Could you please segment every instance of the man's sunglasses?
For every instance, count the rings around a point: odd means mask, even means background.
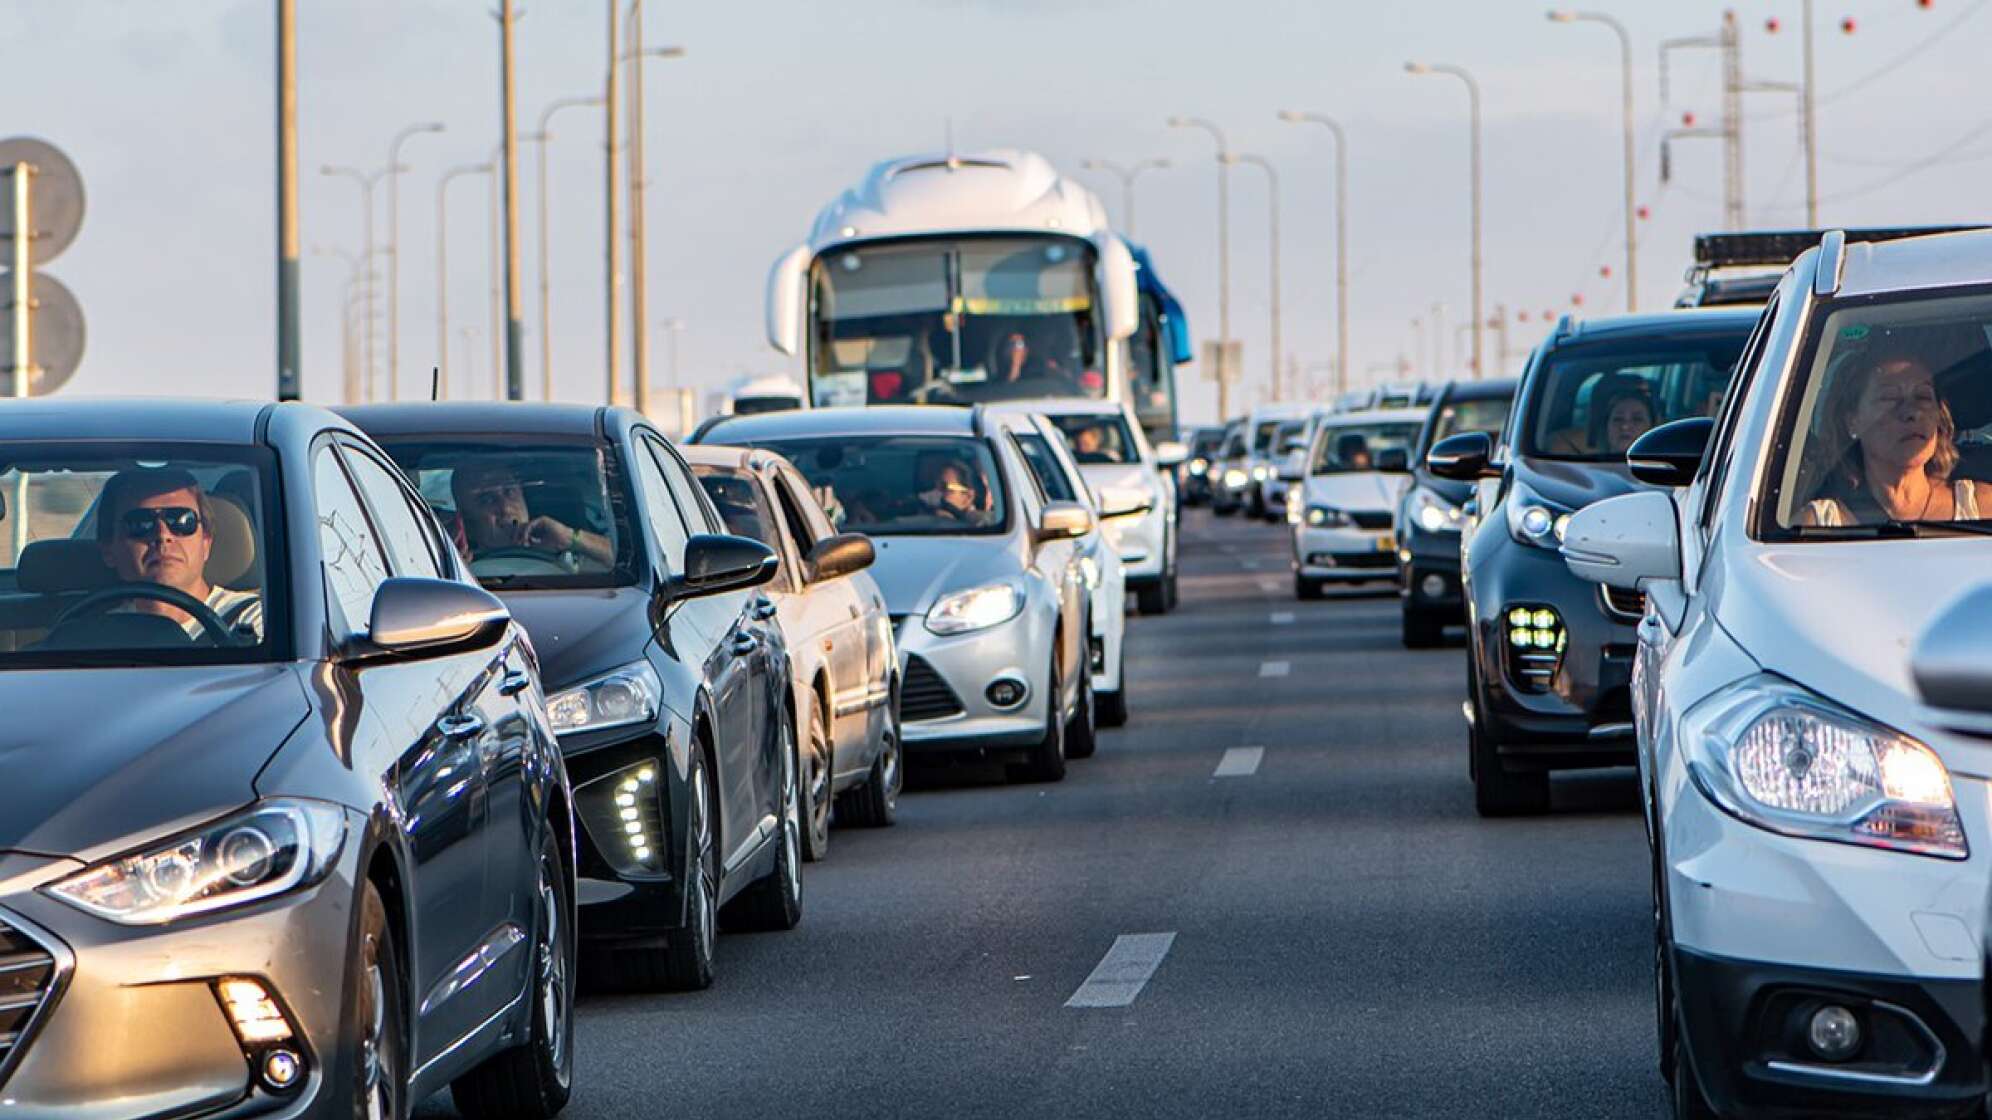
[[[177,537],[190,537],[198,531],[201,525],[201,518],[197,509],[185,507],[142,507],[126,511],[119,519],[120,530],[125,538],[137,540],[150,539],[155,535],[158,526],[163,524],[171,534]]]

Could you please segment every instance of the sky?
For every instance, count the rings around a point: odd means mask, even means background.
[[[1512,372],[1552,311],[1624,309],[1619,52],[1606,27],[1548,23],[1543,4],[1518,0],[776,0],[694,3],[648,0],[646,42],[685,47],[686,57],[645,63],[652,383],[666,386],[674,340],[680,380],[704,393],[736,377],[791,368],[763,339],[763,291],[769,265],[804,236],[815,212],[878,160],[944,146],[1032,148],[1098,190],[1124,227],[1119,181],[1079,169],[1082,159],[1173,161],[1139,180],[1136,229],[1203,340],[1217,331],[1216,166],[1209,137],[1165,124],[1176,113],[1222,124],[1235,151],[1265,155],[1281,173],[1283,337],[1293,368],[1325,387],[1334,346],[1332,150],[1325,129],[1278,122],[1283,107],[1337,116],[1349,132],[1350,381],[1461,374],[1470,304],[1468,112],[1460,82],[1405,74],[1407,59],[1466,66],[1483,90],[1485,310],[1506,307]],[[9,49],[0,72],[0,137],[37,136],[64,150],[80,168],[89,202],[79,238],[45,269],[78,295],[89,332],[82,365],[62,393],[271,397],[275,384],[275,0],[0,0]],[[360,189],[320,166],[384,167],[397,129],[428,120],[447,129],[406,143],[399,185],[399,391],[421,397],[437,359],[437,179],[448,168],[487,160],[500,132],[497,0],[298,0],[304,396],[338,402],[350,261],[363,245]],[[1851,226],[1984,219],[1982,178],[1992,166],[1992,118],[1973,70],[1992,38],[1987,0],[1819,0],[1817,42],[1821,223]],[[1642,309],[1666,307],[1678,289],[1695,233],[1722,226],[1720,144],[1701,138],[1674,142],[1669,183],[1660,182],[1659,135],[1689,112],[1712,125],[1722,109],[1715,51],[1675,51],[1665,105],[1659,91],[1660,41],[1715,32],[1723,6],[1698,0],[1596,0],[1633,38]],[[553,388],[558,399],[600,400],[604,390],[602,115],[575,108],[556,117],[549,152]],[[517,28],[519,129],[530,133],[551,101],[601,91],[609,0],[529,0]],[[449,191],[447,299],[452,395],[493,392],[488,185],[470,176]],[[1266,176],[1241,166],[1232,178],[1232,325],[1247,365],[1233,408],[1268,392],[1271,291]],[[1769,91],[1745,96],[1745,198],[1750,225],[1795,228],[1806,219],[1795,97]],[[1746,79],[1798,80],[1800,0],[1736,0]],[[520,163],[528,387],[541,379],[534,148]],[[1214,416],[1214,386],[1184,368],[1184,420]],[[381,392],[388,376],[385,282],[377,328]],[[375,237],[387,240],[387,189],[376,191]]]

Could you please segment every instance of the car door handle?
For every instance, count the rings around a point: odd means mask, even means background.
[[[457,714],[443,717],[436,722],[436,729],[446,737],[453,739],[469,738],[482,732],[485,727],[485,720],[478,714]]]
[[[760,644],[760,640],[756,635],[744,633],[735,636],[731,641],[730,646],[731,652],[737,656],[744,656],[749,655],[756,651]]]
[[[530,676],[522,670],[514,668],[508,670],[501,679],[497,691],[504,696],[514,696],[526,690],[531,682]]]
[[[777,613],[777,607],[771,600],[763,596],[756,599],[753,603],[750,610],[751,617],[758,621],[766,621],[775,617]]]

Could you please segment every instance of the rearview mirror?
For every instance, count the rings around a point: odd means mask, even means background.
[[[1946,728],[1979,737],[1992,738],[1992,624],[1992,583],[1968,590],[1939,611],[1912,648],[1910,672],[1933,720]]]
[[[1047,504],[1041,512],[1035,531],[1035,537],[1040,542],[1078,538],[1084,536],[1094,528],[1094,520],[1091,510],[1078,502],[1055,501]]]
[[[1631,474],[1638,480],[1659,486],[1680,487],[1690,484],[1699,468],[1714,430],[1715,420],[1707,417],[1692,417],[1671,422],[1654,428],[1639,436],[1630,446],[1626,455]]]
[[[690,537],[685,550],[684,571],[672,580],[668,592],[673,599],[692,598],[761,585],[772,579],[778,568],[778,555],[765,544],[749,538],[719,534],[701,534]]]
[[[1379,451],[1375,460],[1377,471],[1384,473],[1410,473],[1409,450],[1399,447],[1392,447]]]
[[[1154,445],[1154,453],[1158,465],[1163,468],[1173,468],[1185,462],[1190,457],[1188,445],[1177,441],[1165,441]]]
[[[1437,442],[1428,452],[1426,463],[1432,474],[1438,477],[1456,481],[1475,481],[1482,478],[1498,476],[1499,471],[1492,467],[1493,441],[1487,432],[1464,432]]]
[[[766,293],[765,324],[767,339],[772,347],[783,354],[794,355],[799,348],[800,322],[806,270],[810,255],[807,245],[796,247],[779,259],[770,271]]]
[[[1573,514],[1563,536],[1562,554],[1569,569],[1581,579],[1629,590],[1638,590],[1645,579],[1680,580],[1681,565],[1675,505],[1670,494],[1656,491],[1643,491],[1596,502]]]
[[[1112,233],[1105,233],[1097,237],[1099,268],[1106,334],[1110,340],[1119,340],[1131,337],[1139,326],[1139,295],[1135,261],[1125,242]]]
[[[509,611],[497,597],[480,587],[458,581],[413,577],[399,577],[386,580],[376,589],[367,634],[368,641],[382,653],[410,654],[496,642],[510,619]]]
[[[806,560],[808,583],[825,581],[864,570],[875,561],[875,547],[868,537],[860,533],[844,533],[820,540],[811,550]]]

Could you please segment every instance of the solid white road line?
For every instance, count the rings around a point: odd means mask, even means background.
[[[1295,612],[1281,611],[1279,612],[1273,612],[1270,617],[1271,624],[1276,625],[1285,625],[1292,624],[1295,620]]]
[[[1287,677],[1290,673],[1290,662],[1282,660],[1264,661],[1260,667],[1259,674],[1260,678],[1268,678]]]
[[[1213,773],[1213,778],[1245,777],[1254,774],[1262,761],[1264,750],[1262,746],[1228,748]]]
[[[1131,1005],[1165,958],[1176,936],[1175,932],[1119,935],[1101,961],[1064,1005],[1073,1008],[1100,1008],[1125,1007]]]

